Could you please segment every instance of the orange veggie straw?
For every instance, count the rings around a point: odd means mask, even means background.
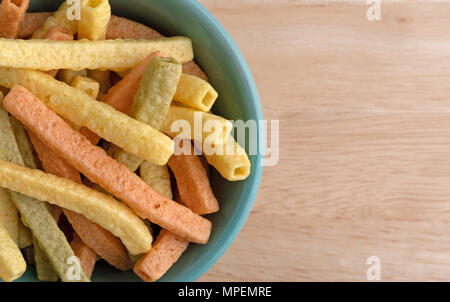
[[[181,199],[179,191],[176,185],[173,188],[173,200],[180,204],[187,206],[184,203]]]
[[[191,147],[191,155],[172,155],[168,162],[170,168],[174,174],[176,181],[178,190],[180,197],[184,204],[194,212],[201,215],[213,213],[219,211],[219,205],[212,191],[206,169],[205,168],[200,157],[194,154],[194,149],[190,141],[183,141],[182,143],[188,143]]]
[[[134,268],[135,273],[147,282],[155,281],[162,277],[181,256],[188,246],[189,242],[165,230],[161,230],[153,244],[152,249],[137,262]],[[181,201],[176,185],[174,188],[174,200],[179,203],[183,204]]]
[[[134,96],[139,87],[143,74],[149,62],[156,56],[163,57],[165,56],[159,51],[151,54],[144,60],[133,68],[124,78],[111,88],[109,90],[100,100],[111,106],[117,110],[126,113],[130,111],[134,101]],[[100,141],[100,137],[88,129],[84,127],[79,132],[85,136],[95,145]]]
[[[202,79],[208,82],[208,78],[204,71],[193,61],[191,61],[182,64],[183,68],[183,73],[192,75]]]
[[[55,27],[50,28],[46,35],[43,37],[46,39],[61,41],[66,41],[73,40],[74,38],[72,34],[62,29],[55,26]],[[56,68],[55,70],[51,70],[44,72],[46,73],[53,77],[57,76],[58,71]]]
[[[62,209],[58,206],[54,205],[50,205],[51,207],[51,213],[56,222],[59,223],[60,218],[62,213]]]
[[[111,16],[110,22],[107,29],[106,39],[150,39],[155,38],[162,37],[162,35],[156,31],[144,25],[125,18],[115,16]],[[193,61],[183,64],[183,72],[189,74],[196,76],[206,81],[209,81],[206,75],[197,64]]]
[[[48,17],[52,15],[54,13],[48,12],[39,12],[35,13],[26,13],[26,14],[19,27],[19,32],[18,30],[17,38],[22,39],[27,39],[31,37],[35,31],[42,27]]]
[[[69,32],[56,26],[52,27],[51,27],[45,36],[45,39],[56,40],[60,41],[64,41],[73,40],[74,39],[73,34],[72,34]]]
[[[151,281],[155,281],[162,277],[179,258],[189,245],[189,242],[174,235],[166,230],[162,229],[153,244],[152,249],[137,262],[134,268],[134,272],[145,281],[149,282]]]
[[[115,16],[111,16],[111,18],[107,28],[106,39],[150,39],[155,38],[162,37],[162,35],[156,31],[140,23],[124,18]]]
[[[91,278],[93,270],[95,265],[96,259],[96,253],[84,243],[80,237],[75,233],[74,233],[72,241],[71,240],[70,245],[76,256],[79,258],[81,266],[83,270],[88,277],[89,278]]]
[[[27,130],[28,135],[33,146],[41,162],[43,168],[45,172],[49,173],[72,180],[78,183],[81,183],[81,178],[79,172],[58,156],[49,148],[41,141],[38,138],[33,132]]]
[[[144,72],[147,66],[152,59],[157,56],[160,57],[166,57],[159,51],[158,51],[151,54],[144,60],[133,68],[124,78],[115,85],[109,89],[108,93],[103,97],[102,101],[119,111],[126,113],[130,111],[133,104],[134,96],[139,87]]]
[[[88,246],[91,246],[94,251],[103,259],[104,259],[110,264],[118,269],[125,271],[130,270],[133,266],[133,264],[129,258],[128,252],[120,240],[102,227],[87,219],[83,215],[64,209],[63,210],[69,221],[78,234]]]
[[[0,6],[0,38],[16,38],[19,30],[20,25],[24,18],[29,4],[29,0],[3,0]]]
[[[108,156],[104,150],[91,144],[84,136],[74,130],[61,118],[45,106],[46,105],[23,87],[15,85],[3,102],[4,108],[17,118],[29,129],[34,132],[39,139],[57,154],[82,173],[93,182],[98,184],[115,196],[119,198],[132,209],[138,215],[153,222],[183,238],[196,243],[204,244],[208,241],[212,226],[210,221],[194,213],[189,209],[167,198],[156,192],[139,177],[124,165],[119,163]]]
[[[75,231],[85,243],[97,253],[101,257],[113,266],[122,270],[130,270],[133,264],[129,258],[126,249],[120,240],[108,231],[97,224],[91,221],[80,214],[66,209],[62,210]],[[81,184],[82,183],[80,175],[78,171],[57,155],[41,141],[38,138],[34,133],[28,131],[30,139],[40,159],[45,172],[69,179]]]

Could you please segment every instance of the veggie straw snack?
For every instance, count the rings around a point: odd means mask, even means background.
[[[3,0],[0,6],[0,89],[0,156],[0,278],[6,281],[16,280],[24,273],[27,265],[36,265],[37,279],[44,281],[89,282],[99,257],[120,271],[132,270],[145,281],[155,281],[162,277],[181,256],[190,244],[207,244],[213,225],[204,215],[220,211],[220,205],[210,185],[208,164],[212,166],[228,181],[238,181],[247,178],[250,172],[250,162],[246,153],[230,135],[232,123],[210,112],[219,95],[194,59],[192,43],[189,37],[165,37],[146,26],[127,19],[111,15],[111,8],[107,0],[82,0],[80,20],[70,20],[65,16],[69,6],[65,1],[56,12],[40,13],[26,13],[29,0]],[[225,150],[228,144],[234,152],[205,153],[203,158],[194,151],[194,141],[210,149]],[[198,134],[194,129],[198,121],[212,126]],[[181,129],[180,122],[190,129]]]

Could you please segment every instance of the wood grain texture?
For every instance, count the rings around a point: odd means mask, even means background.
[[[450,280],[450,2],[382,1],[381,21],[367,21],[365,1],[237,0],[200,0],[222,23],[240,47],[253,72],[261,97],[265,119],[280,119],[280,161],[278,166],[265,168],[261,187],[253,210],[243,230],[233,245],[200,281],[366,281],[367,257],[375,255],[381,258],[382,281]]]

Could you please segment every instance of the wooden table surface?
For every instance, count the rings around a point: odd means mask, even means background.
[[[385,281],[420,280],[450,280],[450,3],[382,0],[380,21],[368,21],[366,17],[367,1],[263,0],[200,0],[220,21],[239,45],[251,68],[260,93],[265,119],[280,119],[280,162],[276,167],[265,167],[261,186],[255,205],[243,230],[229,250],[200,281],[327,281],[366,280],[367,257],[378,256],[381,262],[381,279]]]

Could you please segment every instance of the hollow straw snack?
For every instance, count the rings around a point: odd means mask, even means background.
[[[81,237],[83,243],[85,243],[90,247],[101,257],[113,266],[122,270],[127,270],[131,268],[132,264],[129,259],[127,251],[119,239],[97,224],[85,218],[83,215],[64,209],[64,213],[77,234]],[[30,138],[41,160],[44,170],[49,173],[72,180],[81,184],[81,178],[79,172],[58,156],[50,149],[41,142],[34,134],[30,132]]]
[[[181,198],[186,206],[196,213],[201,215],[213,213],[219,211],[219,204],[212,191],[207,173],[199,156],[194,154],[194,149],[189,140],[181,142],[190,145],[190,154],[173,155],[169,160],[168,164],[175,177],[178,190]]]
[[[55,69],[71,69],[75,70],[88,69],[101,69],[122,70],[131,68],[141,61],[151,53],[157,50],[163,51],[166,55],[174,58],[181,63],[192,60],[194,55],[191,40],[185,37],[172,37],[170,38],[159,38],[151,40],[108,40],[90,41],[86,40],[78,41],[66,41],[36,40],[0,39],[0,65],[8,67],[36,69],[45,71]]]
[[[107,39],[151,39],[153,38],[162,37],[162,35],[142,24],[123,18],[115,16],[112,16],[107,29]],[[26,39],[32,36],[35,31],[42,27],[47,18],[54,14],[50,12],[39,12],[37,13],[27,13],[22,23],[21,23],[17,37],[20,39]],[[191,61],[183,64],[183,73],[191,74],[201,78],[206,81],[208,80],[206,75],[195,62]],[[55,26],[56,22],[52,25]]]
[[[216,100],[218,96],[218,94],[214,88],[207,82],[203,80],[198,77],[186,74],[182,74],[175,94],[173,100],[193,108],[206,112],[210,111],[212,106]]]
[[[17,244],[19,243],[19,218],[17,210],[15,206],[12,202],[8,191],[4,189],[0,189],[0,221],[8,232],[12,240]],[[0,113],[0,121],[0,129],[9,128],[11,127],[3,109]],[[0,131],[0,140],[9,143],[8,136],[4,131]],[[7,157],[9,152],[4,152],[0,149],[1,156]],[[4,100],[3,99],[3,95],[4,94],[0,93],[0,101]]]
[[[143,75],[138,89],[134,97],[134,102],[129,115],[139,121],[147,124],[158,131],[163,123],[167,115],[181,75],[182,69],[181,65],[171,58],[154,57],[148,65]],[[137,169],[142,161],[140,158],[113,145],[112,151],[108,152],[113,158],[127,166],[133,172]]]
[[[107,39],[151,39],[160,37],[164,37],[160,33],[140,23],[124,18],[115,16],[111,16],[106,35]],[[183,64],[183,72],[189,74],[196,76],[206,81],[209,81],[206,75],[201,69],[194,61],[190,61]]]
[[[144,25],[125,18],[114,16],[112,16],[107,29],[107,39],[150,39],[160,37],[162,37],[162,35],[150,28]],[[27,13],[19,29],[18,38],[22,39],[30,37],[37,29],[41,27],[47,18],[53,14],[44,12],[42,13]],[[183,63],[183,73],[190,74],[200,78],[208,82],[208,78],[202,70],[194,61]]]
[[[143,180],[151,187],[158,192],[169,199],[173,198],[171,183],[170,174],[167,165],[161,166],[156,165],[143,161],[140,166],[140,175]]]
[[[76,256],[79,258],[81,266],[84,271],[89,278],[91,278],[93,270],[95,265],[96,259],[96,253],[83,242],[79,236],[75,233],[74,234],[73,238],[70,243],[71,247],[73,250]]]
[[[54,13],[48,12],[36,12],[32,13],[26,13],[26,14],[20,25],[19,30],[17,36],[17,38],[22,39],[27,39],[31,37],[35,31],[42,27],[47,18],[51,16]]]
[[[12,163],[0,160],[0,186],[13,190],[40,200],[46,200],[50,203],[55,204],[81,214],[90,220],[97,223],[115,235],[119,237],[130,252],[134,254],[143,254],[151,248],[151,237],[146,225],[131,212],[128,208],[111,197],[69,180],[65,179],[37,170],[22,167]]]
[[[134,272],[144,280],[148,282],[157,280],[163,276],[173,264],[177,261],[188,246],[189,242],[163,229],[160,232],[156,239],[153,247],[151,251],[139,259],[134,268]]]
[[[39,167],[39,163],[33,151],[33,147],[31,144],[27,134],[21,123],[13,116],[9,116],[9,121],[15,137],[20,154],[24,162],[25,166],[35,169]]]
[[[15,85],[4,101],[4,105],[10,113],[14,115],[44,143],[93,182],[98,184],[128,205],[141,217],[151,221],[190,241],[203,244],[207,242],[211,231],[211,222],[194,213],[190,210],[162,196],[147,185],[140,177],[133,173],[125,166],[108,157],[104,150],[91,144],[86,138],[79,133],[72,130],[63,120],[50,110],[38,99],[25,89]],[[142,253],[132,249],[128,247],[131,253],[136,255]],[[66,195],[75,194],[73,190],[69,193],[65,189]],[[47,198],[50,203],[54,202]],[[87,219],[91,217],[86,214]]]
[[[134,97],[134,102],[129,115],[145,123],[151,125],[154,129],[159,129],[162,125],[170,108],[170,104],[176,91],[181,75],[182,69],[181,65],[171,58],[154,57],[151,61],[144,72],[140,85]]]
[[[0,222],[5,228],[13,241],[17,244],[19,244],[19,218],[16,207],[15,207],[10,198],[9,192],[4,189],[0,189]]]
[[[200,111],[186,107],[172,105],[169,111],[166,119],[161,127],[161,131],[172,137],[176,137],[180,139],[193,139],[204,143],[217,145],[224,144],[227,140],[227,138],[232,129],[232,124],[227,120],[219,116],[213,114]],[[195,132],[197,128],[198,134]]]
[[[47,33],[50,28],[56,26],[73,34],[77,33],[77,21],[74,17],[72,21],[67,17],[69,13],[73,11],[68,11],[69,6],[65,0],[60,6],[57,11],[47,18],[40,28],[33,33],[32,38],[35,39],[42,39]]]
[[[248,156],[243,148],[230,136],[227,141],[227,144],[221,145],[212,145],[209,147],[217,149],[214,151],[205,149],[203,154],[210,165],[211,165],[226,179],[230,181],[236,181],[245,179],[249,176],[250,172],[251,166]]]
[[[111,15],[111,8],[109,4],[108,0],[83,0],[81,6],[81,16],[82,16],[78,22],[78,39],[101,40],[105,39],[106,35],[106,31]]]
[[[46,203],[18,193],[17,190],[9,191],[12,201],[20,213],[23,223],[32,230],[34,236],[39,241],[41,249],[43,249],[54,269],[63,281],[75,281],[70,279],[66,273],[69,268],[66,260],[74,255],[64,235],[59,228],[50,213]],[[17,168],[27,169],[22,167],[24,163],[11,126],[9,120],[7,112],[2,108],[0,108],[0,123],[3,125],[0,132],[2,136],[0,143],[0,159],[7,161],[3,162]],[[3,174],[0,179],[14,182],[19,186],[27,186],[13,177],[5,177]],[[85,274],[81,272],[79,281],[89,281]],[[13,163],[7,162],[12,161]]]
[[[2,0],[0,7],[0,38],[16,38],[19,30],[20,25],[24,18],[29,4],[29,0]]]
[[[29,70],[6,68],[0,67],[0,85],[11,87],[16,84],[21,85],[28,89],[43,101],[51,109],[59,115],[77,125],[86,127],[107,140],[124,149],[150,162],[161,165],[166,164],[168,159],[173,153],[174,144],[171,139],[148,125],[137,121],[101,102],[96,101],[80,91],[63,83],[56,80],[42,72]]]
[[[26,270],[26,264],[24,259],[22,255],[15,242],[11,238],[8,233],[5,227],[0,223],[0,278],[8,282],[18,279]]]
[[[40,247],[38,242],[34,237],[33,240],[34,256],[36,267],[36,271],[38,279],[38,280],[42,281],[55,282],[58,280],[58,275],[52,268],[50,263],[47,258],[47,257]]]
[[[24,129],[18,120],[11,116],[10,115],[9,119],[17,144],[19,151],[25,165],[26,166],[35,169],[38,167],[38,163],[33,153],[33,149],[26,134]],[[34,238],[31,240],[33,241],[34,255],[36,266],[36,271],[38,279],[42,281],[58,281],[58,275],[53,269],[47,257],[40,247],[36,239]]]
[[[22,216],[22,219],[31,230],[40,243],[41,249],[43,249],[49,260],[62,281],[82,281],[86,282],[90,280],[82,271],[79,280],[71,280],[66,273],[71,266],[67,264],[67,260],[74,255],[64,235],[61,231],[44,203],[29,197],[15,192],[11,192],[12,199]],[[13,170],[22,167],[8,162],[2,162],[14,166]]]
[[[58,41],[69,41],[74,39],[73,34],[70,33],[60,28],[55,26],[55,27],[50,28],[46,35],[43,37],[46,39]],[[56,69],[47,71],[45,72],[53,77],[57,76],[58,70],[59,69]]]

